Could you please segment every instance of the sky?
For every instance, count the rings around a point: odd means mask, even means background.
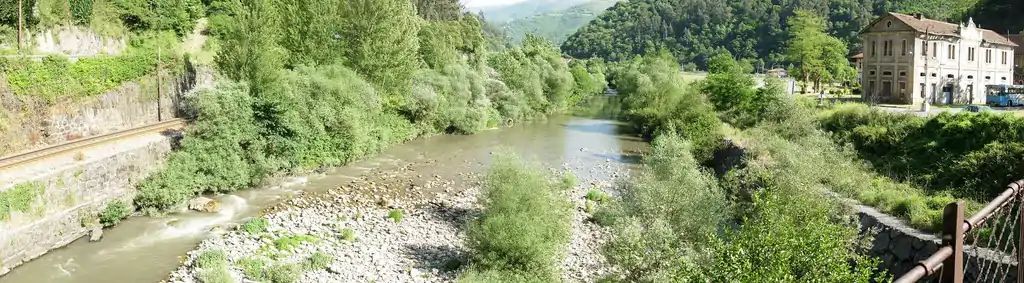
[[[496,6],[507,5],[525,1],[526,0],[461,0],[464,5],[468,8],[478,8],[483,7]]]

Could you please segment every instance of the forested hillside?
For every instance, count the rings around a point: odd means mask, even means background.
[[[744,1],[696,0],[636,0],[617,4],[569,37],[562,45],[563,52],[577,58],[598,57],[613,61],[628,59],[637,54],[647,54],[662,48],[666,49],[682,62],[691,62],[704,69],[710,57],[723,51],[728,51],[738,58],[752,59],[755,69],[783,67],[786,63],[783,52],[786,39],[790,37],[785,28],[796,10],[808,10],[825,17],[829,25],[828,32],[846,42],[852,53],[860,49],[856,35],[874,16],[887,11],[907,13],[921,13],[930,18],[956,22],[971,15],[1001,15],[1013,11],[1007,0],[942,0],[930,1],[908,0],[835,0],[783,1],[759,0]],[[1006,17],[977,16],[975,21],[987,28],[999,31],[1021,28],[1019,23],[1015,24]]]
[[[588,2],[562,10],[530,16],[524,18],[514,19],[501,25],[512,41],[517,43],[522,41],[526,34],[533,34],[544,38],[551,41],[556,44],[563,42],[567,37],[578,29],[594,19],[603,11],[619,0],[593,0]]]

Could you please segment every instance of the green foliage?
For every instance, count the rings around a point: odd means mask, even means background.
[[[340,38],[345,64],[374,84],[381,91],[385,106],[396,106],[400,104],[404,95],[408,92],[409,81],[419,65],[417,34],[421,25],[415,14],[415,9],[411,2],[406,0],[350,0],[340,7],[338,16],[343,19],[336,28]]]
[[[75,24],[84,25],[88,24],[92,21],[93,7],[93,0],[67,0],[70,6],[69,11],[73,20]]]
[[[958,16],[975,2],[998,15],[1016,10],[1005,6],[982,4],[989,1],[940,0],[936,1],[902,0],[885,1],[839,0],[781,1],[767,0],[738,1],[694,0],[664,2],[659,0],[641,0],[622,3],[613,6],[568,37],[561,49],[570,56],[577,58],[599,57],[609,61],[628,61],[634,56],[657,53],[661,49],[666,49],[682,62],[691,62],[701,69],[707,68],[708,59],[727,50],[737,58],[761,59],[763,63],[756,70],[762,70],[785,66],[788,62],[785,53],[788,40],[792,35],[787,29],[798,10],[807,10],[826,21],[826,34],[834,36],[852,50],[860,50],[859,31],[883,12],[923,12],[931,18],[955,22],[966,21]],[[1001,33],[1012,27],[1012,21],[995,20],[1008,26],[988,26]],[[998,19],[1008,19],[1013,17],[994,17]]]
[[[255,0],[253,1],[238,1],[220,4],[219,8],[232,15],[230,20],[219,17],[211,18],[211,27],[215,33],[220,34],[221,48],[215,60],[219,70],[227,77],[234,80],[248,82],[251,94],[258,97],[262,90],[269,89],[280,69],[285,63],[286,50],[277,44],[283,34],[280,26],[281,18],[273,0]]]
[[[549,282],[559,279],[557,267],[561,261],[560,257],[570,235],[571,208],[562,195],[563,191],[556,179],[538,170],[531,170],[527,164],[515,157],[501,155],[487,173],[481,201],[485,208],[482,216],[471,224],[467,230],[468,244],[475,252],[471,270],[462,276],[462,282]]]
[[[861,157],[871,162],[878,171],[894,179],[905,181],[927,188],[932,191],[951,191],[956,196],[988,201],[1003,191],[1006,184],[1020,178],[1019,173],[1024,168],[1018,160],[1024,157],[1024,144],[1020,143],[1024,120],[1009,114],[983,113],[945,113],[929,118],[889,113],[870,109],[862,105],[851,105],[840,107],[821,116],[822,129],[834,133],[838,141],[852,144]]]
[[[392,219],[395,222],[401,222],[404,216],[404,212],[401,210],[390,210],[388,213],[388,218]]]
[[[0,192],[0,221],[5,221],[10,219],[11,213],[15,212],[26,213],[30,212],[33,207],[37,204],[37,200],[45,193],[46,187],[42,182],[25,182],[16,184],[11,188]]]
[[[100,214],[99,217],[100,223],[105,227],[110,227],[115,225],[130,215],[131,211],[128,204],[120,201],[116,201],[107,205]]]
[[[303,272],[297,264],[288,264],[276,264],[271,266],[265,270],[266,276],[269,279],[268,282],[275,283],[291,283],[296,282]]]
[[[319,240],[316,236],[301,234],[299,235],[286,235],[279,238],[273,241],[273,244],[276,249],[282,251],[290,251],[304,243],[311,243],[315,242]]]
[[[326,270],[329,265],[334,261],[333,257],[321,251],[317,251],[301,262],[301,269],[305,271],[309,271]]]
[[[703,160],[710,159],[714,151],[721,143],[722,132],[721,125],[706,97],[683,81],[678,71],[678,66],[668,54],[661,54],[631,61],[615,76],[614,82],[623,101],[622,107],[626,112],[625,118],[637,129],[647,137],[652,137],[663,134],[674,134],[682,136],[693,143],[696,158]]]
[[[599,190],[595,189],[592,189],[587,192],[585,199],[602,204],[604,204],[610,201],[611,197],[607,194]]]
[[[250,234],[259,234],[267,231],[267,227],[269,226],[269,221],[266,219],[261,217],[257,217],[245,222],[242,226],[242,230]]]
[[[856,77],[856,72],[846,58],[848,52],[846,44],[841,40],[826,34],[826,20],[807,11],[796,11],[795,16],[789,20],[790,27],[788,31],[791,38],[787,44],[786,57],[788,61],[797,64],[797,68],[790,71],[803,77],[805,83],[813,80],[816,86],[823,82],[846,81],[853,81]]]
[[[152,30],[165,31],[173,31],[179,35],[184,35],[191,32],[197,19],[204,16],[205,8],[201,0],[122,0],[114,1],[121,12],[121,18],[125,26],[136,31]]]
[[[202,283],[226,283],[235,282],[231,276],[229,270],[228,255],[222,250],[208,250],[199,254],[194,261],[194,265],[198,268],[202,269],[197,275],[197,279]]]
[[[7,62],[6,80],[16,95],[38,97],[50,103],[69,98],[82,98],[97,95],[130,81],[134,81],[155,71],[157,62],[156,51],[157,46],[165,44],[168,34],[149,36],[130,48],[125,55],[90,58],[82,58],[71,64],[67,58],[57,55],[51,55],[38,62],[27,59],[14,59]],[[178,64],[178,58],[166,56],[161,58],[166,67]],[[164,46],[164,50],[170,50],[169,46]]]
[[[648,167],[632,180],[619,183],[619,190],[622,194],[621,209],[621,218],[614,221],[615,237],[605,248],[605,254],[610,262],[622,268],[625,282],[666,282],[686,276],[691,264],[698,262],[701,254],[692,252],[711,242],[715,234],[728,215],[725,194],[710,174],[701,170],[691,152],[690,143],[677,136],[663,135],[654,140],[652,152],[645,159]]]
[[[341,238],[346,241],[353,242],[356,240],[356,236],[354,230],[350,228],[345,228],[341,230]]]

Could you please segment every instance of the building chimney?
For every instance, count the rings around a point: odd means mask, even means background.
[[[915,13],[913,14],[912,14],[914,18],[919,20],[924,19],[924,17],[922,13]]]

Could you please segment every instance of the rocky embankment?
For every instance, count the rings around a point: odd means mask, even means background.
[[[261,268],[278,272],[290,272],[294,282],[452,282],[466,269],[472,252],[466,248],[465,225],[480,214],[481,207],[476,198],[481,191],[482,179],[478,174],[461,174],[452,180],[443,180],[438,176],[429,177],[422,187],[387,180],[400,178],[389,172],[390,177],[372,174],[323,193],[301,195],[264,211],[260,218],[267,220],[264,225],[248,224],[231,227],[218,236],[206,240],[188,254],[179,268],[170,275],[168,282],[204,282],[199,257],[209,251],[223,251],[227,259],[227,268],[233,282],[258,282],[256,276],[273,277],[266,271],[252,270],[260,267],[292,265],[298,268]],[[611,191],[613,178],[625,176],[625,166],[612,160],[590,158],[573,160],[562,166],[580,176],[577,185],[567,196],[574,203],[573,236],[565,251],[565,259],[562,265],[563,279],[568,282],[594,282],[612,271],[600,253],[600,247],[609,237],[609,229],[590,222],[586,195],[592,190]],[[325,254],[331,259],[325,264],[307,264],[315,254],[322,258]],[[257,261],[264,264],[257,267],[250,267]],[[410,171],[408,166],[399,171]]]

